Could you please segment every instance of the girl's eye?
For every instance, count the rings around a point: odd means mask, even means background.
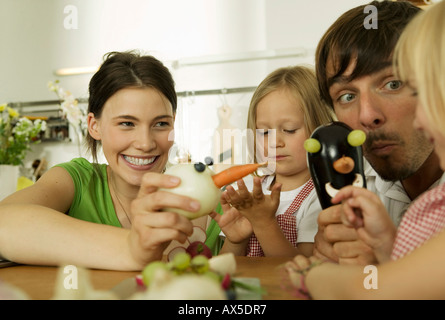
[[[298,130],[296,129],[288,130],[284,129],[283,131],[287,133],[293,134],[294,133]]]
[[[385,89],[392,90],[397,90],[402,87],[402,82],[398,80],[392,80],[394,81],[390,81],[386,84],[385,85]]]
[[[353,99],[354,101],[355,95],[350,93],[347,93],[342,95],[338,98],[338,101],[341,103],[348,103],[352,101]]]
[[[258,135],[263,136],[268,134],[268,130],[261,129],[257,129],[256,131]]]

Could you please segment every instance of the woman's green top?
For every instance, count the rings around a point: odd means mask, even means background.
[[[75,188],[75,192],[73,201],[69,210],[68,215],[82,220],[119,227],[122,227],[117,217],[109,190],[107,176],[107,164],[94,164],[83,158],[76,158],[68,162],[56,165],[65,169],[71,176],[73,180]],[[212,251],[213,255],[217,255],[223,243],[220,234],[221,230],[216,222],[213,219],[207,230],[207,237],[206,244]],[[222,215],[221,205],[215,211]]]
[[[68,162],[56,165],[65,169],[71,176],[73,180],[75,188],[75,192],[73,201],[69,210],[68,215],[82,220],[119,227],[122,227],[117,217],[108,186],[106,164],[94,164],[83,158],[76,158]]]

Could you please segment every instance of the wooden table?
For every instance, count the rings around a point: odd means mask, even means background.
[[[39,300],[44,300],[51,299],[54,294],[54,288],[58,271],[59,269],[55,267],[45,267],[21,265],[0,268],[0,279],[21,289],[32,299]],[[271,258],[273,257],[258,258],[236,257],[237,267],[236,277],[259,278],[261,285],[268,293],[262,296],[263,300],[290,300],[295,299],[291,294],[281,289],[281,274],[276,269],[279,265],[290,260],[289,258]],[[109,290],[126,280],[134,277],[140,272],[128,272],[101,270],[89,270],[92,284],[95,290]]]

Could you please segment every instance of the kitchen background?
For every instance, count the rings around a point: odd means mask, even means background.
[[[223,121],[217,113],[225,105],[232,115],[225,124],[234,128],[245,128],[247,111],[253,90],[267,74],[279,67],[297,64],[314,64],[313,54],[319,39],[336,18],[348,9],[369,2],[362,0],[151,0],[0,0],[0,44],[0,103],[12,103],[24,115],[58,116],[59,105],[53,102],[58,97],[46,86],[49,81],[60,80],[59,85],[81,101],[88,99],[88,83],[94,70],[99,66],[105,53],[135,49],[156,56],[168,66],[173,74],[179,94],[179,107],[176,122],[176,150],[189,153],[194,161],[202,161],[205,156],[212,155],[212,141],[216,129]],[[24,162],[28,168],[35,159],[46,159],[49,167],[77,156],[89,157],[79,145],[74,131],[53,119],[47,128],[52,131],[50,139],[34,146]],[[67,68],[75,68],[66,75],[61,74]],[[237,163],[246,160],[238,158]]]

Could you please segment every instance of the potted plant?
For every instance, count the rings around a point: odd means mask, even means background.
[[[40,133],[46,129],[46,122],[39,119],[33,121],[25,117],[21,117],[18,111],[10,107],[5,103],[0,106],[0,194],[0,200],[11,193],[15,191],[17,184],[17,180],[19,172],[19,166],[23,165],[23,161],[27,153],[31,148],[31,144],[40,142]]]

